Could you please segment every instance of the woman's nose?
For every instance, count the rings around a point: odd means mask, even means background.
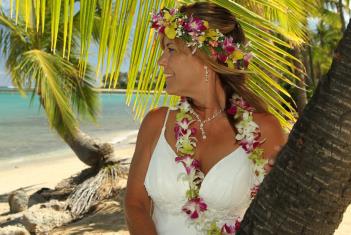
[[[167,63],[167,59],[165,55],[165,53],[162,53],[161,57],[158,59],[158,65],[165,67],[166,67]]]

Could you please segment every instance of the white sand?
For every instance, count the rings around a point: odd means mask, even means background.
[[[0,215],[7,212],[9,209],[6,198],[8,193],[19,188],[23,188],[30,194],[43,187],[53,188],[62,180],[80,172],[82,170],[88,167],[83,163],[72,153],[68,155],[53,159],[37,160],[31,162],[21,163],[16,163],[11,165],[6,169],[0,169],[0,196],[2,200],[0,202]],[[116,156],[123,158],[128,157],[132,157],[135,147],[134,143],[123,147],[119,147],[115,150]]]

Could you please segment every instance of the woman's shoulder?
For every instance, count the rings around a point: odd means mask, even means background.
[[[262,145],[261,147],[264,148],[264,155],[268,158],[275,157],[275,156],[282,146],[286,143],[287,137],[287,135],[281,125],[279,121],[273,114],[267,113],[253,113],[253,121],[259,126],[261,134],[261,139],[265,139],[265,141]]]
[[[155,108],[149,111],[145,116],[140,127],[141,132],[142,131],[153,132],[158,130],[161,128],[162,128],[168,109],[168,107],[164,106],[156,108]]]
[[[266,112],[254,112],[253,115],[253,121],[257,123],[261,129],[264,128],[271,128],[278,129],[282,128],[279,121],[273,114]]]

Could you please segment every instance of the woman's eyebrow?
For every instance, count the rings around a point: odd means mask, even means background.
[[[166,47],[173,44],[174,43],[170,42],[166,44]]]

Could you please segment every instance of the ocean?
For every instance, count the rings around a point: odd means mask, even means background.
[[[30,98],[30,92],[27,97],[23,97],[17,92],[7,92],[2,91],[0,94],[0,167],[12,163],[27,161],[44,158],[57,157],[72,152],[69,148],[53,129],[50,129],[44,112],[41,108],[40,112],[37,98],[31,107],[29,104]],[[97,124],[87,121],[83,121],[80,127],[85,133],[102,141],[111,143],[115,145],[127,138],[131,136],[136,136],[140,125],[139,120],[133,120],[132,108],[125,105],[125,94],[115,93],[100,93],[101,111],[97,120]]]

